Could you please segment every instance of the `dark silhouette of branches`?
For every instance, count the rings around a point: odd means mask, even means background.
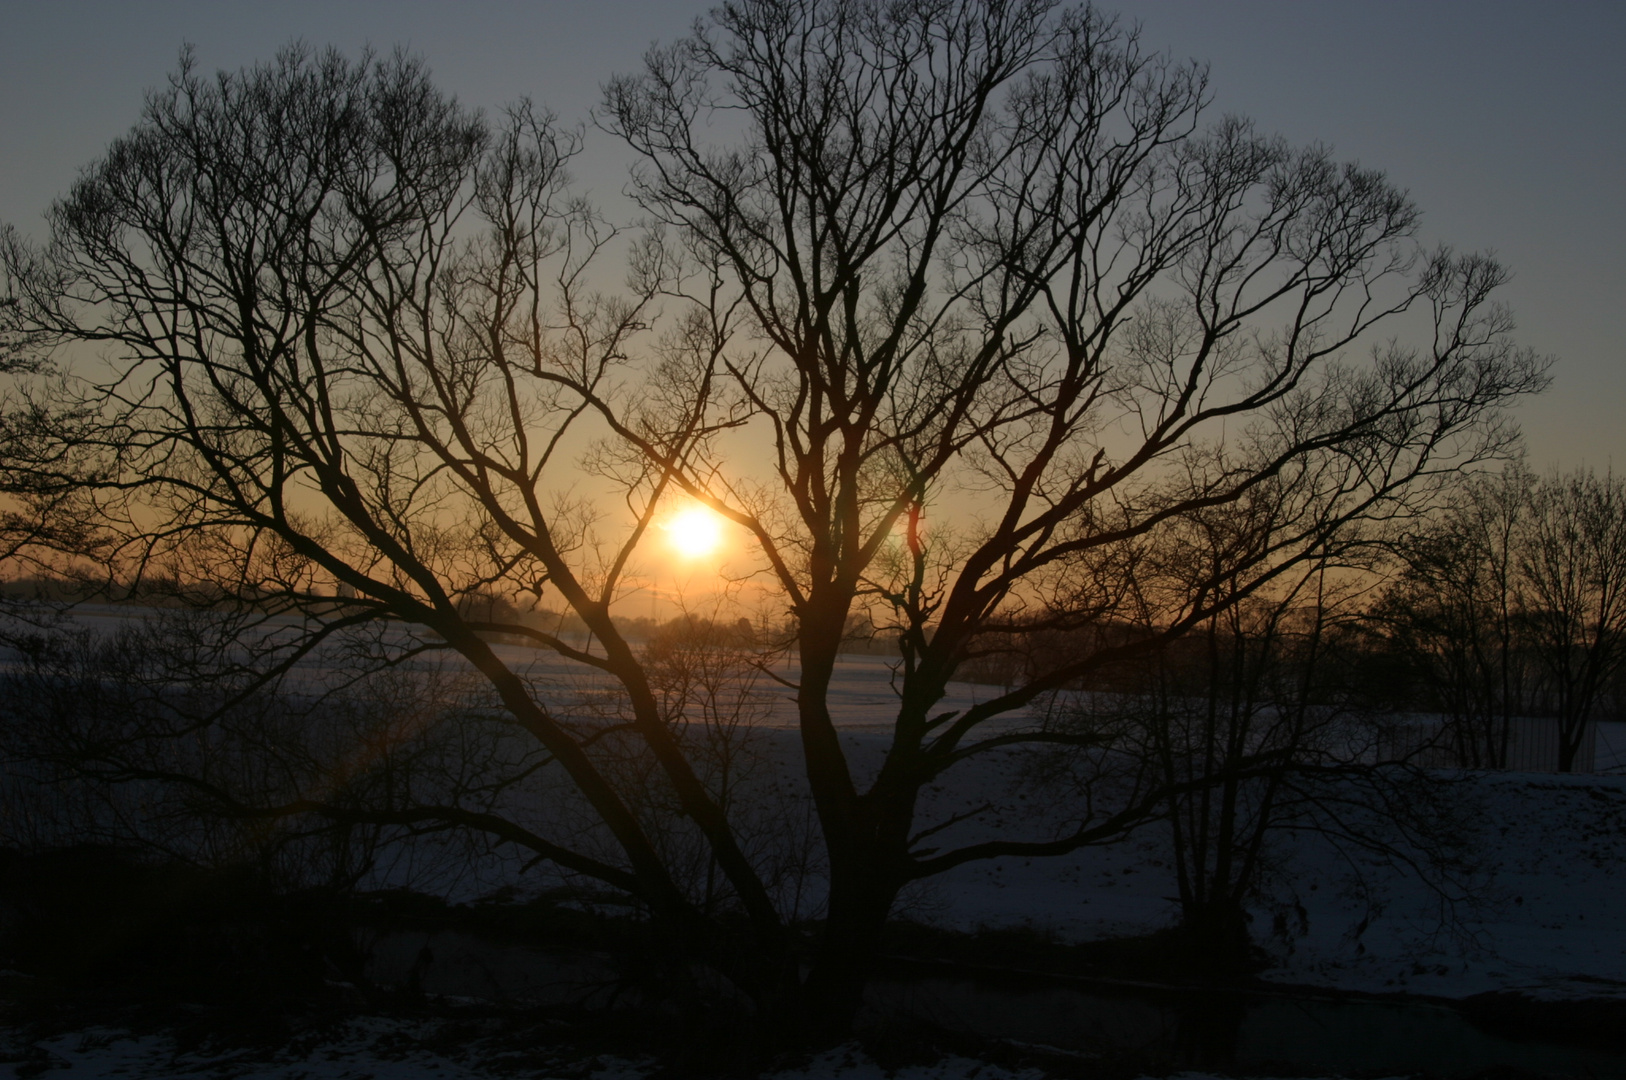
[[[1533,717],[1552,718],[1557,727],[1557,767],[1574,770],[1596,715],[1626,657],[1622,647],[1626,622],[1626,497],[1620,481],[1585,470],[1539,478],[1517,465],[1498,475],[1473,478],[1457,488],[1451,509],[1405,538],[1405,572],[1390,590],[1380,611],[1396,650],[1432,704],[1451,720],[1440,742],[1455,763],[1469,767],[1510,767],[1517,728]]]
[[[637,155],[632,189],[652,227],[625,236],[570,191],[566,167],[583,134],[524,102],[487,121],[438,92],[417,60],[289,49],[255,69],[204,77],[190,58],[52,212],[47,244],[6,243],[10,315],[32,342],[97,349],[52,398],[35,452],[6,463],[8,485],[60,499],[95,537],[43,530],[24,541],[97,569],[111,588],[154,587],[242,618],[231,656],[247,670],[288,674],[324,635],[370,671],[431,648],[456,654],[526,753],[469,752],[495,783],[535,757],[589,824],[555,834],[438,797],[339,804],[309,795],[209,793],[236,816],[318,814],[339,821],[479,829],[628,893],[690,954],[722,972],[789,1030],[845,1031],[899,888],[970,858],[1066,852],[1134,827],[1195,781],[1159,779],[1067,835],[964,842],[916,817],[921,790],[975,757],[1058,738],[1031,711],[1056,692],[1208,624],[1337,546],[1418,514],[1440,476],[1506,450],[1503,406],[1544,384],[1544,362],[1514,345],[1493,259],[1418,247],[1415,207],[1380,174],[1209,116],[1206,71],[1145,50],[1136,33],[1097,11],[1050,4],[753,0],[720,8],[687,39],[650,51],[643,73],[610,81],[599,122]],[[713,740],[751,701],[720,640],[685,658],[639,647],[615,611],[664,498],[681,493],[746,530],[794,627],[796,724],[829,879],[825,918],[811,943],[792,924],[726,781]],[[831,676],[856,616],[898,643],[890,743],[876,779],[860,786],[831,716]],[[1090,625],[1142,628],[1028,665],[1004,692],[963,711],[940,711],[955,673],[1004,641]],[[1180,530],[1235,513],[1271,519],[1219,565],[1195,562]],[[499,638],[530,641],[583,673],[578,700],[544,693]],[[500,612],[489,595],[559,605],[586,630],[582,639]],[[617,294],[594,287],[623,252],[631,274]],[[448,755],[439,764],[475,787],[480,770]],[[1153,570],[1188,562],[1177,596]]]
[[[772,452],[770,467],[754,471],[705,440],[678,453],[624,424],[618,430],[679,486],[751,532],[798,622],[800,728],[833,876],[823,959],[811,977],[821,996],[850,1003],[900,883],[972,857],[1063,852],[1102,837],[1093,827],[1061,839],[1002,840],[910,859],[919,791],[970,756],[1011,746],[1012,735],[978,738],[982,727],[1218,617],[1354,529],[1367,534],[1419,512],[1440,475],[1506,449],[1500,406],[1544,384],[1544,362],[1512,345],[1509,318],[1491,299],[1506,274],[1492,259],[1418,248],[1415,207],[1380,174],[1266,137],[1240,119],[1208,123],[1206,71],[1145,51],[1136,34],[1099,12],[1033,3],[968,5],[783,2],[731,5],[686,40],[649,53],[644,74],[611,82],[602,123],[641,155],[633,189],[670,253],[667,291],[690,301],[719,344],[690,352],[688,384],[714,388],[716,425],[743,406]],[[855,610],[873,610],[900,640],[897,712],[885,765],[867,790],[857,785],[828,711],[828,687],[843,628]],[[1140,635],[1031,662],[1003,693],[959,713],[934,712],[960,666],[1017,637],[1126,618],[1149,604],[1163,614]],[[1167,526],[1208,513],[1270,513],[1269,541],[1183,583],[1180,602],[1141,594],[1140,567],[1182,559]],[[1433,327],[1416,346],[1374,336],[1402,313],[1422,314]],[[677,431],[691,413],[678,409],[663,427]]]

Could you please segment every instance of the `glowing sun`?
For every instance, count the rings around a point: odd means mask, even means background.
[[[682,510],[668,520],[664,528],[674,549],[685,558],[697,558],[710,554],[720,546],[722,539],[722,519],[714,512],[702,506],[695,505]]]

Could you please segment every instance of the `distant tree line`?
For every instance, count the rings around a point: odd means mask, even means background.
[[[1323,705],[1342,695],[1371,711],[1433,718],[1426,744],[1431,762],[1469,768],[1509,768],[1515,720],[1538,718],[1553,721],[1559,771],[1573,770],[1590,722],[1620,717],[1626,656],[1626,483],[1586,469],[1540,477],[1518,463],[1503,470],[1462,477],[1443,492],[1442,507],[1395,536],[1365,547],[1362,563],[1316,566],[1336,586],[1336,603],[1325,590],[1297,591],[1264,631],[1249,631],[1237,619],[1264,600],[1257,594],[1229,617],[1210,620],[1199,635],[1172,642],[1158,652],[1153,669],[1185,671],[1200,665],[1203,642],[1219,635],[1229,649],[1251,650],[1257,637],[1274,642],[1288,624],[1317,626],[1320,649],[1335,647],[1339,674],[1336,684],[1306,683],[1305,691]],[[968,680],[1010,686],[1063,653],[1130,640],[1155,630],[1155,623],[1114,616],[1084,627],[991,635],[963,670]],[[1076,685],[1076,689],[1128,693],[1144,683],[1146,663],[1104,667]]]

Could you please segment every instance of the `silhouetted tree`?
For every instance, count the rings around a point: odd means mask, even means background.
[[[94,500],[91,516],[115,540],[100,564],[125,577],[162,571],[275,621],[249,632],[267,680],[371,623],[378,664],[446,646],[468,662],[597,831],[553,833],[459,802],[376,809],[311,793],[277,805],[242,803],[221,785],[207,790],[241,814],[317,814],[354,822],[428,822],[483,831],[643,904],[678,957],[720,970],[786,1030],[845,1031],[899,889],[974,859],[1059,854],[1118,835],[1166,807],[1171,790],[1157,783],[1055,835],[957,842],[957,821],[916,821],[919,793],[974,757],[1029,743],[1087,743],[1088,733],[987,726],[1104,665],[1200,627],[1358,522],[1384,519],[1446,469],[1503,449],[1500,407],[1543,384],[1543,363],[1512,345],[1508,317],[1490,300],[1505,275],[1491,259],[1417,249],[1415,207],[1380,175],[1263,136],[1237,119],[1208,124],[1205,71],[1152,53],[1108,16],[1038,0],[987,3],[749,0],[717,9],[690,38],[649,53],[645,73],[611,82],[602,122],[639,155],[633,189],[656,228],[633,248],[624,298],[588,287],[616,232],[568,191],[565,168],[578,136],[525,104],[486,122],[437,92],[417,62],[287,50],[269,65],[206,79],[189,61],[51,213],[49,244],[6,248],[24,328],[54,343],[94,345],[106,359],[79,367],[56,457],[19,479]],[[700,499],[748,531],[796,626],[799,743],[828,864],[828,904],[817,936],[805,944],[663,699],[651,657],[631,644],[611,609],[665,494]],[[1188,601],[1143,638],[1055,659],[968,711],[939,711],[946,685],[983,637],[1079,626],[1125,603],[1126,577],[1165,523],[1268,493],[1280,506],[1270,545],[1187,590]],[[900,640],[891,744],[875,781],[860,788],[831,718],[829,685],[851,614],[870,609]],[[602,715],[551,704],[489,634],[522,636],[617,691],[613,722],[650,765],[633,782]],[[483,621],[462,600],[493,591],[559,598],[591,633],[585,646],[521,622]],[[645,783],[659,784],[672,810],[662,826],[704,845],[714,877],[689,883],[643,812]],[[628,509],[625,522],[564,493],[581,475],[568,455],[598,434],[590,465]],[[1431,325],[1415,347],[1390,338],[1390,320],[1416,311]]]
[[[1566,476],[1553,473],[1532,489],[1527,533],[1520,551],[1519,568],[1528,590],[1527,619],[1530,649],[1541,677],[1541,688],[1547,709],[1557,718],[1559,741],[1558,769],[1572,772],[1584,741],[1593,737],[1591,723],[1616,674],[1626,662],[1626,483],[1608,474],[1601,477],[1587,469]]]
[[[1091,738],[1094,746],[1033,757],[1028,775],[1060,799],[1089,803],[1124,799],[1123,790],[1159,795],[1159,817],[1167,828],[1180,923],[1166,940],[1169,961],[1186,970],[1229,975],[1251,970],[1259,959],[1249,922],[1285,841],[1297,833],[1417,872],[1448,904],[1462,901],[1459,821],[1447,785],[1388,753],[1390,718],[1361,691],[1360,674],[1371,647],[1362,616],[1383,558],[1384,532],[1347,525],[1315,551],[1275,550],[1279,528],[1293,528],[1292,501],[1268,482],[1233,504],[1196,509],[1166,523],[1154,534],[1134,573],[1140,626],[1114,628],[1120,639],[1148,638],[1200,602],[1213,612],[1200,626],[1149,654],[1131,657],[1056,696],[1047,712],[1056,727]]]
[[[1144,694],[1128,699],[1137,714],[1135,731],[1145,743],[1138,751],[1157,763],[1168,791],[1167,810],[1187,960],[1201,970],[1231,973],[1248,969],[1253,959],[1246,906],[1252,898],[1269,855],[1265,846],[1288,827],[1310,827],[1303,804],[1319,773],[1352,761],[1362,742],[1349,736],[1348,720],[1324,658],[1350,597],[1339,595],[1337,566],[1330,596],[1327,559],[1308,562],[1283,581],[1216,612],[1172,657],[1167,650],[1153,662]],[[1202,578],[1213,575],[1233,552],[1238,531],[1225,525],[1226,514],[1213,514],[1201,523]]]
[[[1558,769],[1572,771],[1596,713],[1626,657],[1626,488],[1610,474],[1600,478],[1588,470],[1538,479],[1521,467],[1510,467],[1499,475],[1470,478],[1457,487],[1450,507],[1400,545],[1407,566],[1377,612],[1429,697],[1428,704],[1448,717],[1443,739],[1457,764],[1466,767],[1508,768],[1516,718],[1551,717],[1557,727]]]
[[[1516,718],[1530,714],[1534,684],[1526,632],[1527,584],[1521,569],[1529,523],[1532,475],[1516,464],[1498,474],[1466,478],[1455,489],[1447,507],[1421,529],[1411,531],[1398,547],[1403,566],[1374,613],[1415,680],[1416,702],[1448,718],[1441,739],[1457,765],[1470,768],[1507,768]]]
[[[966,843],[914,819],[920,790],[971,757],[1059,732],[982,734],[986,722],[1026,707],[1102,665],[1198,626],[1352,522],[1389,513],[1437,469],[1500,449],[1493,406],[1542,383],[1542,363],[1510,346],[1505,316],[1486,303],[1503,272],[1487,259],[1417,251],[1414,207],[1379,175],[1259,135],[1243,121],[1202,124],[1208,94],[1203,70],[1143,52],[1136,37],[1099,13],[1038,3],[877,5],[786,1],[731,5],[688,40],[650,53],[645,74],[612,82],[604,124],[641,154],[633,192],[663,228],[672,292],[689,297],[705,335],[690,352],[684,385],[707,391],[714,425],[749,419],[774,447],[767,477],[703,440],[678,455],[623,425],[621,431],[680,486],[752,532],[799,622],[799,724],[831,865],[831,906],[808,986],[840,1017],[851,1013],[883,920],[902,884],[978,858],[1059,853],[1117,833],[1168,795],[1156,786],[1058,837]],[[1049,633],[1113,616],[1149,537],[1178,515],[1239,502],[1266,485],[1281,503],[1280,526],[1265,549],[1226,568],[1231,588],[1196,582],[1186,604],[1139,642],[1057,656],[994,698],[962,712],[936,712],[947,683],[985,637]],[[826,697],[843,626],[854,607],[878,606],[900,635],[899,706],[885,768],[861,790],[835,735]],[[1379,324],[1421,304],[1437,332],[1422,348],[1380,344],[1365,365],[1347,359]],[[677,430],[693,396],[682,398],[663,430]]]

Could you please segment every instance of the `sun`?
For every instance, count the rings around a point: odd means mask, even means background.
[[[710,554],[720,546],[722,539],[722,520],[719,515],[703,506],[693,505],[679,512],[669,519],[663,527],[673,548],[684,558],[698,558]]]

